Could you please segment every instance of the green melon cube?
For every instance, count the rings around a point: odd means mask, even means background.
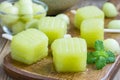
[[[14,36],[13,37],[11,45],[11,55],[13,59],[24,63],[27,64],[31,64],[39,60],[40,60],[48,55],[48,39],[46,35],[42,32],[38,31],[40,30],[32,29],[28,29],[25,31],[23,31],[19,33]]]
[[[80,28],[81,36],[81,37],[85,39],[89,48],[93,48],[94,46],[95,41],[98,40],[103,40],[104,38],[104,21],[101,19],[86,19],[88,20],[84,20],[81,24],[81,30]]]
[[[99,18],[104,19],[104,15],[103,11],[102,11],[98,8],[95,6],[88,6],[81,8],[77,10],[77,12],[75,16],[74,23],[76,27],[80,29],[81,22],[86,19],[95,18]]]
[[[38,25],[38,29],[43,32],[48,36],[49,40],[49,44],[50,44],[56,39],[64,37],[65,33],[66,35],[67,29],[67,23],[61,19],[60,18],[52,17],[45,17],[39,20],[41,21],[37,22],[40,23]]]
[[[22,19],[24,21],[29,21],[33,19],[33,11],[32,4],[32,0],[20,0],[18,1],[19,7],[18,6],[19,10],[19,14],[21,15],[20,19]]]
[[[25,23],[24,23],[21,21],[17,21],[16,23],[11,26],[11,30],[13,34],[13,35],[18,33],[24,30],[25,30]]]
[[[62,39],[58,39],[53,42],[51,48],[52,48],[53,60],[55,67],[56,71],[61,72],[74,72],[85,71],[86,69],[87,52],[87,48],[86,41],[84,39],[78,38],[60,38]]]

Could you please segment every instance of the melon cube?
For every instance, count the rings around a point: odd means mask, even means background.
[[[41,32],[42,31],[48,36],[49,40],[49,44],[50,44],[56,39],[64,37],[65,33],[66,35],[67,29],[67,23],[61,19],[60,18],[52,17],[45,17],[41,19],[40,20],[38,23],[38,28]]]
[[[34,18],[39,19],[46,16],[46,11],[43,6],[35,3],[34,2],[32,6],[33,10]]]
[[[103,40],[104,38],[104,21],[101,19],[86,19],[88,20],[84,20],[81,24],[81,30],[80,28],[81,36],[81,37],[85,39],[89,48],[93,48],[94,46],[95,41],[98,40]]]
[[[25,31],[23,31],[15,35],[12,40],[11,47],[11,55],[13,59],[21,62],[27,64],[31,64],[39,60],[40,60],[48,55],[48,39],[46,35],[42,32],[38,31],[40,30],[32,29],[28,29]]]
[[[19,0],[19,2],[18,2],[20,7],[18,7],[19,9],[19,14],[21,15],[21,19],[24,21],[31,21],[29,20],[33,19],[33,11],[32,4],[32,0]]]
[[[80,29],[81,22],[86,19],[95,18],[99,18],[104,19],[104,15],[103,11],[98,8],[95,6],[87,6],[82,8],[81,8],[77,10],[77,12],[75,16],[74,23],[76,27]]]
[[[85,71],[86,69],[87,52],[87,48],[86,41],[84,39],[80,38],[60,38],[62,39],[58,39],[53,42],[51,47],[52,49],[53,60],[55,67],[56,71],[61,72],[74,72]]]
[[[7,25],[15,23],[19,18],[17,14],[18,14],[18,8],[14,6],[10,6],[10,7],[5,8],[3,12],[6,14],[1,15],[1,17],[2,23],[7,24]]]
[[[25,23],[24,23],[21,21],[17,21],[16,23],[11,26],[11,30],[13,34],[16,34],[24,30],[25,30]]]

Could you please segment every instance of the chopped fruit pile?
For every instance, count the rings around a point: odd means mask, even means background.
[[[104,20],[105,16],[108,17],[114,17],[118,14],[116,9],[114,5],[110,3],[105,3],[103,6],[103,11],[97,7],[95,6],[86,6],[78,9],[75,15],[74,20],[75,27],[80,30],[80,36],[78,37],[73,37],[72,39],[71,35],[67,35],[67,25],[71,23],[68,16],[64,14],[58,14],[58,15],[54,17],[46,16],[46,8],[36,2],[32,2],[35,0],[20,0],[14,3],[13,3],[6,1],[2,2],[0,5],[0,11],[4,14],[0,14],[1,24],[6,26],[11,30],[14,35],[11,44],[11,53],[12,59],[13,59],[26,64],[32,64],[44,58],[48,55],[48,45],[51,46],[53,61],[56,71],[61,72],[74,72],[85,71],[86,69],[87,63],[90,64],[95,64],[97,69],[101,69],[108,63],[113,63],[115,60],[115,55],[119,53],[120,53],[120,48],[119,44],[116,40],[112,39],[108,39],[104,40]],[[108,24],[108,28],[119,28],[119,20],[114,20],[116,21],[113,21]],[[95,50],[96,51],[90,52],[87,51],[87,48],[93,48],[94,46]]]
[[[25,30],[25,29],[26,23],[27,23],[32,20],[36,19],[39,20],[41,18],[46,16],[46,12],[45,8],[36,1],[35,0],[31,1],[33,0],[18,0],[18,1],[14,3],[7,1],[5,1],[0,4],[0,11],[4,14],[0,14],[0,16],[2,23],[1,21],[2,25],[8,26],[7,27],[13,32],[11,33],[16,34],[24,30]],[[23,26],[21,25],[22,28],[19,28],[21,27],[17,24],[21,24],[20,23],[25,25],[25,26]],[[16,27],[18,28],[13,28],[13,26]]]

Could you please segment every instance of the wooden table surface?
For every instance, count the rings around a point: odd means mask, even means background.
[[[0,29],[0,80],[14,80],[8,76],[4,71],[3,68],[3,64],[2,66],[3,62],[4,56],[10,52],[10,41],[7,40],[2,38],[2,36],[1,36],[3,32],[1,28]],[[76,8],[86,5],[97,5],[97,6],[101,7],[104,2],[106,1],[104,0],[81,0],[77,5],[73,7],[73,9]],[[113,79],[114,80],[120,80],[120,68]],[[0,0],[1,1],[3,0]]]

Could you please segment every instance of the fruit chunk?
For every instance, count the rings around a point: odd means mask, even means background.
[[[46,35],[42,32],[38,31],[40,30],[32,29],[28,29],[25,31],[23,31],[15,35],[12,40],[11,47],[11,55],[13,59],[24,63],[27,64],[31,64],[37,61],[38,60],[40,60],[48,55],[48,39]]]
[[[26,23],[25,29],[34,28],[38,28],[38,20],[34,19],[32,19],[32,20]]]
[[[32,4],[32,0],[19,0],[20,10],[19,8],[20,12],[19,13],[23,15],[24,14],[33,14]]]
[[[120,29],[120,20],[113,20],[109,22],[107,26],[109,28],[116,29]]]
[[[68,24],[70,24],[70,22],[69,17],[65,14],[59,14],[55,17],[57,17],[63,20]]]
[[[55,69],[59,72],[74,72],[85,71],[86,69],[87,52],[87,46],[85,40],[80,38],[61,38],[63,39],[58,39],[54,41],[51,47],[52,48],[53,60],[55,67]]]
[[[77,12],[75,16],[74,23],[77,28],[80,28],[81,22],[86,19],[97,18],[104,19],[104,13],[98,8],[94,6],[87,6],[82,8],[81,8],[77,10]]]
[[[88,19],[86,20],[85,20],[81,23],[81,27],[80,31],[81,33],[81,37],[85,39],[87,42],[87,44],[89,48],[93,48],[94,46],[95,41],[98,40],[103,40],[104,38],[104,21],[101,19]]]
[[[33,10],[34,18],[39,19],[46,16],[46,12],[43,6],[41,5],[39,5],[35,3],[33,3],[32,6]]]
[[[119,43],[114,39],[109,39],[111,38],[104,40],[104,44],[105,50],[107,50],[111,51],[116,54],[120,54],[120,48]]]
[[[24,23],[20,21],[17,22],[13,25],[12,25],[11,29],[12,27],[12,33],[15,34],[16,34],[24,30],[25,30],[25,23]]]
[[[1,14],[1,19],[4,24],[12,24],[16,22],[19,18],[17,14],[18,14],[18,8],[14,6],[10,6],[10,7],[5,8],[3,12],[6,14],[2,15]]]
[[[113,6],[115,5],[109,2],[106,2],[103,6],[103,10],[105,14],[106,17],[114,17],[118,15],[118,12],[115,6]]]
[[[19,10],[19,14],[21,15],[21,19],[25,21],[28,21],[32,19],[33,17],[33,13],[32,4],[32,0],[19,0],[19,7],[20,5]]]
[[[41,19],[40,20],[38,23],[38,28],[41,32],[42,31],[48,36],[49,40],[49,44],[50,44],[56,39],[64,37],[65,33],[66,35],[67,30],[67,26],[66,22],[58,18],[54,17],[45,17]]]
[[[0,11],[4,11],[4,9],[12,6],[12,4],[10,2],[6,1],[5,1],[1,3],[0,6]]]

